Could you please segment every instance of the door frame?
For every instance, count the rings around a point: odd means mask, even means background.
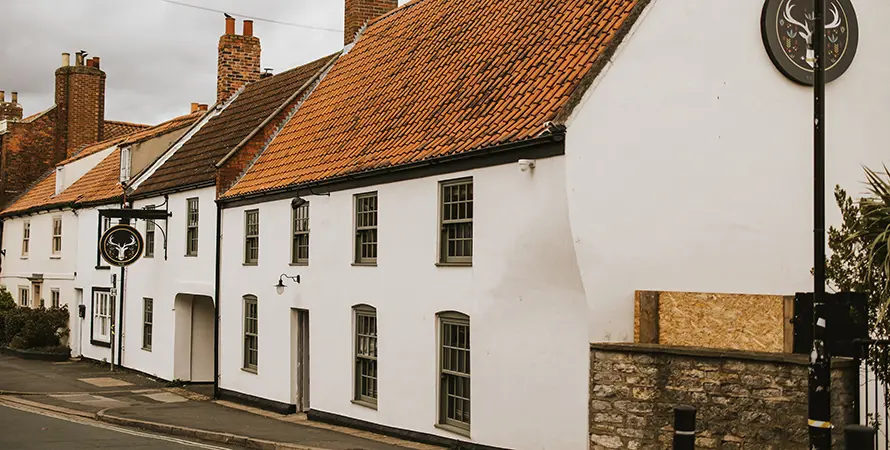
[[[309,311],[305,309],[294,309],[292,311],[292,325],[291,329],[292,339],[292,349],[291,353],[292,363],[292,374],[291,378],[292,390],[292,400],[296,407],[297,412],[307,412],[310,408],[310,368]]]

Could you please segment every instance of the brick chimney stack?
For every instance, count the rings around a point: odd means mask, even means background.
[[[226,18],[226,33],[220,37],[218,49],[218,64],[217,103],[223,102],[236,92],[243,86],[260,78],[260,65],[261,49],[260,40],[253,35],[253,21],[245,20],[243,24],[243,35],[235,35],[235,18]]]
[[[17,99],[17,92],[12,92],[12,98],[10,102],[6,101],[5,91],[0,91],[0,121],[5,120],[10,120],[12,121],[21,120],[23,116],[23,111],[21,105],[18,104]]]
[[[100,69],[100,59],[96,57],[85,60],[85,52],[76,52],[75,65],[70,65],[70,54],[62,53],[62,66],[55,71],[56,132],[54,160],[57,162],[69,157],[81,146],[101,141],[104,136],[104,119],[106,74]]]
[[[398,0],[345,0],[344,35],[344,46],[353,42],[359,30],[368,22],[393,10],[398,7]]]

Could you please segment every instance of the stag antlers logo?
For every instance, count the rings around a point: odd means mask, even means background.
[[[120,267],[127,266],[138,260],[142,253],[144,247],[143,238],[136,229],[128,225],[117,225],[110,228],[102,235],[99,245],[100,253],[105,260],[111,265]]]
[[[772,62],[787,77],[801,84],[813,85],[814,55],[815,8],[813,0],[766,0],[762,13],[761,28],[764,44]],[[834,81],[848,69],[855,55],[858,44],[858,24],[853,7],[849,0],[825,0],[826,10],[824,17],[825,23],[825,82]]]

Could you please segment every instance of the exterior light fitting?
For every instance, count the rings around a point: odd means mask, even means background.
[[[284,277],[292,280],[299,284],[300,282],[300,275],[293,276],[289,276],[283,273],[279,278],[278,282],[275,286],[278,295],[282,295],[286,286],[284,285],[283,281]]]

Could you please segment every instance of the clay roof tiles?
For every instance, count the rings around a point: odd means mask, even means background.
[[[242,92],[217,116],[211,119],[133,192],[133,196],[142,196],[178,187],[202,184],[214,184],[216,175],[215,165],[284,103],[300,88],[317,74],[335,55],[330,55],[304,65],[246,85]]]
[[[402,164],[406,164],[534,138],[544,131],[548,122],[557,121],[602,61],[597,58],[609,55],[644,6],[646,0],[415,0],[371,24],[353,48],[342,56],[315,91],[240,180],[224,194],[224,198],[274,190]]]
[[[129,122],[111,121],[106,120],[104,123],[104,137],[107,139],[112,139],[137,132],[144,129],[152,127],[150,125],[130,123]]]
[[[50,171],[0,213],[6,215],[33,210],[49,209],[54,207],[106,202],[112,201],[122,196],[122,189],[119,181],[120,171],[120,149],[115,149],[100,162],[61,193],[55,196],[55,170]],[[172,119],[159,125],[130,134],[85,147],[80,153],[59,164],[64,164],[115,146],[139,142],[163,135],[194,123],[203,115],[203,111]]]

